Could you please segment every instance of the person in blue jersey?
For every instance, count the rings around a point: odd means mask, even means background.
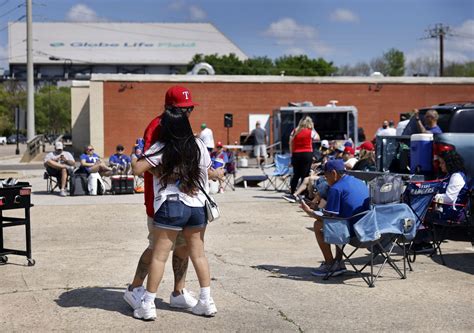
[[[441,129],[437,124],[439,117],[439,113],[435,110],[429,110],[425,113],[424,120],[424,124],[421,120],[419,116],[419,111],[418,109],[414,109],[414,115],[415,119],[418,129],[421,133],[427,133],[438,134],[443,133]]]
[[[131,166],[131,161],[130,157],[124,154],[124,146],[120,144],[116,146],[116,153],[110,156],[109,161],[109,166],[115,171],[120,174],[129,174]]]
[[[112,174],[112,169],[108,167],[94,151],[94,147],[91,145],[87,145],[84,150],[84,153],[80,155],[81,167],[82,171],[88,174],[94,173],[98,173],[102,176],[108,176]]]
[[[347,218],[362,212],[368,210],[370,202],[368,189],[364,182],[350,175],[345,174],[345,168],[343,159],[334,159],[327,162],[324,167],[324,175],[329,186],[327,197],[327,203],[323,213],[325,215]],[[342,274],[346,271],[342,258],[342,251],[336,247],[336,254],[334,258],[330,245],[324,242],[323,227],[323,219],[302,200],[301,208],[310,216],[315,218],[314,229],[315,235],[319,246],[324,257],[324,261],[319,268],[314,269],[311,274],[317,276],[324,276],[330,272],[335,276]],[[353,218],[350,222],[353,224],[358,220]]]

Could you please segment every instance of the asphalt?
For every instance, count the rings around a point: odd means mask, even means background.
[[[168,307],[173,281],[171,263],[167,263],[163,283],[159,288],[156,301],[158,316],[156,322],[144,322],[133,318],[131,310],[122,298],[125,287],[131,280],[140,254],[147,245],[147,229],[142,195],[109,195],[93,197],[62,197],[47,192],[41,169],[16,169],[2,172],[16,175],[32,184],[34,206],[31,210],[32,243],[35,266],[29,267],[24,257],[10,255],[8,264],[0,266],[0,332],[95,331],[148,331],[181,332],[187,331],[236,332],[400,331],[447,332],[474,331],[474,253],[470,243],[448,241],[443,245],[447,266],[440,265],[439,256],[419,255],[406,279],[401,280],[391,268],[386,266],[374,288],[369,288],[356,274],[350,273],[325,281],[310,274],[311,269],[320,264],[322,257],[312,231],[312,221],[297,206],[281,199],[281,193],[254,188],[242,188],[215,195],[222,212],[222,218],[209,225],[206,237],[206,249],[212,276],[212,294],[218,309],[217,317],[211,318],[196,317],[188,311],[177,311]],[[14,248],[25,248],[24,227],[5,228],[5,245]],[[190,267],[186,287],[196,293],[199,289],[194,269]],[[12,156],[0,160],[0,164],[19,165],[18,158]],[[240,169],[240,174],[261,174],[259,168]],[[355,256],[355,263],[362,263],[367,257],[367,252],[362,251]],[[21,210],[3,211],[8,216],[21,216]]]

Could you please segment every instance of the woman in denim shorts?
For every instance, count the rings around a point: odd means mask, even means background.
[[[205,144],[201,140],[194,137],[188,118],[193,109],[193,105],[166,106],[161,120],[158,141],[151,146],[140,159],[132,161],[133,170],[136,175],[148,171],[154,173],[154,189],[155,195],[154,208],[155,212],[153,236],[154,240],[152,260],[150,264],[146,290],[139,308],[134,311],[134,317],[146,320],[153,320],[157,317],[154,301],[157,289],[162,279],[166,262],[178,232],[182,230],[190,251],[190,257],[196,272],[201,289],[199,300],[196,306],[192,307],[192,312],[199,315],[212,316],[217,312],[214,302],[210,295],[210,275],[208,262],[204,252],[204,236],[207,224],[205,205],[206,197],[199,188],[208,189],[208,169],[211,165],[211,160]]]

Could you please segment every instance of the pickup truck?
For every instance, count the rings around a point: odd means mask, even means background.
[[[5,145],[7,142],[7,138],[5,137],[1,137],[0,135],[0,145]]]
[[[468,178],[474,177],[474,102],[461,102],[440,104],[427,108],[420,109],[420,117],[422,121],[426,112],[433,109],[437,111],[439,115],[438,124],[444,133],[433,135],[433,155],[437,155],[443,151],[455,149],[463,158]],[[377,171],[404,173],[412,173],[409,169],[410,161],[410,135],[417,133],[417,127],[414,119],[411,119],[404,131],[402,136],[390,137],[377,137]],[[426,175],[428,179],[436,177],[437,168],[435,164],[434,171],[431,175]]]

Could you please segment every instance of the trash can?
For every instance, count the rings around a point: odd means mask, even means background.
[[[429,133],[424,133],[420,134],[414,134],[411,136],[410,147],[410,168],[412,173],[419,174],[426,174],[431,172],[433,167],[433,134]]]

